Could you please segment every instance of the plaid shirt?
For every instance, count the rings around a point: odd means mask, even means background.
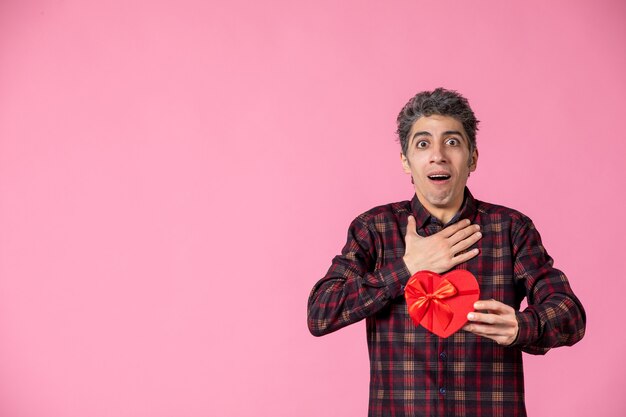
[[[369,416],[525,416],[522,351],[534,354],[544,354],[552,347],[574,344],[583,337],[585,329],[585,313],[563,273],[552,267],[553,262],[542,245],[539,234],[529,218],[511,209],[475,200],[466,187],[465,203],[449,224],[466,218],[481,226],[482,237],[475,246],[480,249],[479,255],[455,268],[468,270],[475,275],[480,285],[481,299],[495,299],[516,308],[519,327],[518,338],[510,347],[503,347],[491,340],[460,330],[445,340],[412,323],[403,294],[410,274],[402,259],[405,251],[404,240],[408,216],[412,213],[416,220],[418,235],[429,236],[446,227],[422,206],[417,199],[377,207],[357,217],[350,225],[347,242],[340,255],[335,257],[326,275],[313,287],[308,304],[308,326],[314,336],[324,335],[365,318],[371,371],[370,384]],[[527,297],[528,307],[522,312],[518,312],[523,297]]]

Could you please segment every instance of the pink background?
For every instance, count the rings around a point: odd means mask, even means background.
[[[401,168],[394,134],[396,113],[415,92],[440,86],[457,89],[469,98],[482,124],[478,137],[480,164],[468,183],[477,198],[512,206],[533,218],[558,266],[567,272],[588,313],[588,334],[578,346],[553,350],[544,357],[526,356],[527,407],[531,416],[623,416],[626,412],[626,334],[620,318],[626,286],[623,275],[625,190],[626,5],[621,1],[502,2],[498,1],[297,1],[1,0],[0,5],[0,415],[4,417],[364,416],[367,408],[368,366],[364,322],[322,338],[312,338],[306,327],[307,294],[344,243],[349,221],[374,205],[411,198],[412,188]]]

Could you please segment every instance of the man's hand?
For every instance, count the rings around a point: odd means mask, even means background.
[[[472,312],[468,314],[468,319],[471,323],[466,324],[463,328],[463,330],[471,332],[477,335],[491,339],[504,346],[508,346],[516,340],[519,329],[515,311],[512,307],[492,299],[493,300],[480,300],[474,303],[475,310],[487,310],[487,313]]]
[[[442,273],[461,263],[473,258],[479,253],[478,249],[473,249],[462,254],[457,255],[477,242],[482,236],[479,225],[471,225],[468,219],[462,220],[450,226],[431,236],[423,237],[417,234],[414,216],[409,216],[405,238],[406,247],[403,259],[407,267],[412,275],[421,270],[427,270],[438,273]]]

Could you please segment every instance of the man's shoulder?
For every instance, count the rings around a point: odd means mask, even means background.
[[[515,209],[502,205],[476,200],[476,209],[479,214],[495,220],[509,220],[513,223],[527,223],[532,222],[528,216],[521,212]]]
[[[400,201],[377,206],[360,214],[356,219],[357,220],[367,224],[371,223],[386,222],[384,221],[396,220],[402,217],[407,217],[411,211],[410,201]]]

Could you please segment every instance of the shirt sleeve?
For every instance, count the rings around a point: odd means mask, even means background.
[[[401,257],[377,267],[377,236],[369,230],[368,226],[361,218],[357,218],[350,225],[347,241],[340,255],[335,257],[326,275],[313,287],[308,300],[308,326],[311,333],[316,336],[325,335],[376,313],[388,304],[391,300],[403,294],[404,286],[410,277],[410,273]]]
[[[526,218],[514,232],[513,242],[514,270],[517,285],[525,289],[528,306],[524,311],[516,313],[519,326],[519,332],[516,340],[513,345],[520,347],[523,351],[533,354],[544,354],[551,348],[565,345],[570,346],[582,339],[585,333],[586,317],[584,309],[580,301],[574,294],[564,273],[557,269],[553,268],[553,261],[544,248],[539,234],[530,220]]]

